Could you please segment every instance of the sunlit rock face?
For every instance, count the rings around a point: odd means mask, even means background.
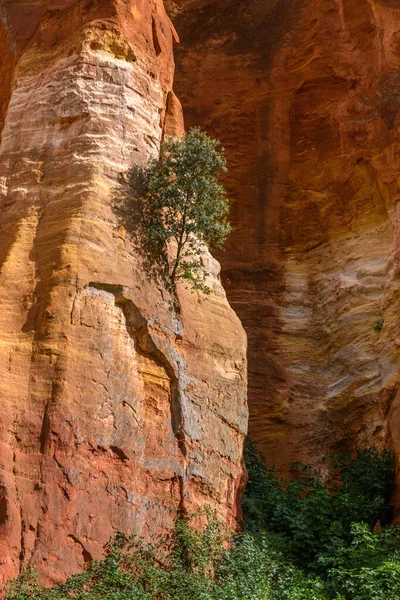
[[[57,581],[81,569],[91,558],[101,556],[105,542],[118,531],[135,532],[146,537],[171,529],[179,511],[210,504],[232,528],[237,524],[243,480],[241,460],[243,438],[247,425],[245,336],[239,321],[229,306],[219,280],[219,265],[206,254],[213,293],[208,297],[179,288],[177,300],[162,283],[150,278],[117,209],[133,169],[157,153],[162,136],[182,133],[181,105],[172,91],[174,29],[160,1],[140,0],[56,0],[33,3],[26,1],[0,3],[1,98],[0,197],[0,582],[18,573],[22,561],[35,566],[44,582]]]
[[[253,2],[193,0],[182,0],[168,4],[182,42],[177,51],[176,91],[182,101],[187,125],[200,124],[222,141],[226,149],[230,171],[226,179],[233,201],[232,214],[234,229],[226,252],[220,255],[228,296],[249,334],[249,387],[250,433],[265,452],[269,463],[278,464],[284,472],[296,459],[316,464],[327,454],[364,445],[392,446],[400,457],[399,357],[400,335],[398,218],[400,138],[400,4],[394,0],[257,0]]]

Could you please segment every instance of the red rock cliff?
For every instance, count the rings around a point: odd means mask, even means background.
[[[183,43],[177,51],[176,89],[182,101],[188,125],[200,124],[221,140],[227,150],[230,171],[227,180],[233,200],[233,221],[235,229],[226,252],[220,256],[229,298],[244,324],[249,336],[249,387],[250,433],[266,453],[268,461],[286,468],[294,459],[316,463],[326,454],[359,445],[390,446],[400,458],[400,420],[399,365],[400,352],[399,279],[400,17],[398,0],[256,0],[247,3],[236,0],[180,0],[169,5]]]
[[[162,133],[173,134],[182,126],[179,103],[172,91],[174,30],[160,0],[51,0],[36,2],[0,2],[1,101],[0,196],[0,395],[0,581],[17,574],[22,561],[37,567],[44,581],[56,581],[80,569],[92,557],[99,557],[108,538],[119,530],[147,535],[172,527],[178,509],[211,504],[231,525],[235,525],[240,497],[242,443],[247,421],[244,332],[228,304],[218,278],[218,265],[209,257],[213,294],[208,298],[179,289],[180,313],[167,290],[149,278],[114,208],[130,170],[157,152]]]

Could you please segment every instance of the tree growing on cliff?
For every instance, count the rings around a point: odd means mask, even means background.
[[[194,288],[209,292],[205,283],[206,273],[201,260],[206,246],[222,247],[231,228],[227,219],[229,204],[225,190],[219,182],[220,173],[227,170],[224,154],[224,149],[219,147],[219,142],[211,138],[198,128],[193,128],[180,139],[170,140],[162,144],[159,159],[152,160],[147,170],[147,189],[143,199],[143,223],[148,240],[153,246],[169,250],[168,259],[169,274],[173,282],[180,278],[191,284]]]

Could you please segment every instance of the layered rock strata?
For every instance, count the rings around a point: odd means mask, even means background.
[[[241,451],[247,421],[245,336],[239,321],[229,306],[219,280],[217,263],[206,255],[213,292],[208,298],[179,287],[177,300],[163,284],[151,278],[131,235],[136,223],[121,220],[120,204],[135,168],[157,153],[161,136],[179,133],[182,127],[180,105],[172,90],[173,66],[172,47],[177,36],[160,0],[78,0],[55,0],[34,3],[9,1],[0,4],[1,95],[0,202],[0,582],[18,574],[22,562],[35,566],[44,582],[53,582],[81,569],[93,557],[100,557],[107,540],[119,530],[149,536],[171,529],[178,511],[210,504],[232,527],[237,522],[242,484]]]
[[[399,303],[399,232],[400,6],[396,0],[259,0],[247,3],[231,0],[180,0],[169,5],[182,41],[177,51],[176,90],[182,101],[187,125],[202,125],[226,146],[229,170],[226,180],[233,202],[232,214],[234,229],[227,251],[220,255],[229,299],[242,320],[249,336],[249,387],[250,433],[266,454],[268,462],[278,464],[284,472],[296,459],[320,465],[324,455],[365,445],[392,447],[400,460],[399,383],[400,334]]]

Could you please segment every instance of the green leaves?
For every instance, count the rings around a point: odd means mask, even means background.
[[[156,546],[134,536],[127,537],[120,534],[108,544],[105,558],[100,561],[93,561],[84,573],[71,577],[66,583],[50,589],[42,588],[37,584],[36,575],[31,569],[26,570],[22,576],[7,585],[6,600],[27,600],[34,597],[43,600],[270,600],[265,549],[259,545],[249,536],[237,537],[229,549],[230,535],[211,509],[207,508],[191,516],[177,521],[173,534],[160,540]],[[194,527],[193,522],[204,521],[204,526]]]
[[[389,527],[380,532],[372,532],[366,523],[354,523],[351,528],[351,543],[347,548],[343,548],[340,554],[336,557],[327,573],[327,590],[340,594],[345,598],[353,598],[357,600],[400,600],[400,579],[399,538],[400,532],[398,528]]]
[[[400,600],[400,528],[384,526],[381,531],[374,526],[378,518],[384,518],[393,479],[393,456],[368,449],[358,452],[355,456],[343,455],[330,462],[336,485],[328,486],[317,472],[301,464],[294,465],[294,480],[287,482],[279,478],[274,468],[266,468],[255,447],[248,443],[245,453],[249,481],[244,500],[244,513],[247,532],[232,537],[210,508],[179,520],[172,534],[160,540],[157,547],[134,536],[128,537],[120,534],[108,544],[105,559],[93,561],[85,572],[72,577],[64,584],[50,590],[39,587],[33,570],[27,568],[18,579],[7,586],[6,600],[27,600],[31,598],[45,600]],[[350,521],[355,515],[358,522]]]
[[[173,257],[170,262],[170,274],[172,281],[183,279],[195,288],[209,291],[205,284],[206,274],[200,260],[205,245],[221,247],[231,229],[227,219],[229,205],[224,188],[219,183],[220,171],[227,171],[223,148],[219,148],[219,142],[209,137],[198,128],[193,128],[182,139],[166,141],[161,147],[160,158],[151,162],[147,171],[147,190],[144,196],[142,209],[143,223],[149,241],[157,250],[172,241]]]
[[[258,537],[263,529],[273,549],[280,549],[275,558],[276,574],[271,581],[271,592],[276,600],[302,599],[357,600],[400,600],[400,529],[386,526],[380,531],[374,531],[374,524],[387,522],[390,514],[389,501],[394,479],[394,463],[392,454],[387,452],[379,453],[374,449],[365,449],[352,456],[345,454],[330,460],[332,478],[337,484],[329,485],[309,467],[299,464],[294,465],[294,480],[288,482],[279,478],[274,468],[266,468],[263,458],[249,442],[244,453],[249,479],[243,503],[246,528]]]
[[[394,475],[393,456],[387,452],[380,454],[375,449],[366,449],[358,452],[356,456],[342,455],[334,460],[330,459],[333,479],[339,483],[334,486],[329,486],[309,467],[297,464],[293,466],[294,480],[287,482],[279,479],[273,469],[265,468],[262,459],[258,457],[255,447],[248,443],[245,453],[245,457],[249,475],[249,482],[244,495],[243,506],[246,528],[250,531],[257,531],[262,528],[279,533],[285,540],[288,555],[294,556],[300,566],[316,569],[315,560],[341,545],[350,543],[352,522],[364,521],[371,529],[378,520],[385,523],[389,510],[389,501]]]

